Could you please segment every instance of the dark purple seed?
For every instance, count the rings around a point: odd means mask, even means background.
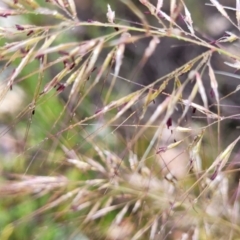
[[[215,96],[213,89],[211,89],[210,92],[210,97],[212,98],[216,97]]]
[[[6,17],[13,15],[10,13],[6,12],[4,13],[0,13],[0,16],[6,18],[8,18]]]
[[[27,34],[27,36],[29,36],[35,32],[32,30],[30,30]]]
[[[94,67],[91,71],[92,72],[94,72],[97,68],[98,67]]]
[[[210,45],[212,45],[216,44],[217,40],[214,40],[208,43],[212,44]]]
[[[185,22],[185,16],[180,13],[178,17],[179,20],[180,18],[180,20]]]
[[[212,180],[213,180],[217,177],[218,171],[215,171],[210,178]]]
[[[73,63],[69,65],[69,70],[71,70],[75,67],[75,63]]]
[[[59,53],[59,54],[68,56],[70,54],[66,51],[61,50],[57,52]]]
[[[60,83],[59,83],[57,88],[56,91],[61,92],[65,89],[65,85]],[[56,86],[55,85],[55,87],[56,87]]]
[[[67,59],[63,61],[64,67],[67,67],[69,63],[69,59],[68,61]]]
[[[222,36],[227,37],[231,36],[229,35],[231,34],[226,33]]]
[[[18,24],[15,25],[17,30],[21,31],[25,29],[24,27]]]
[[[162,152],[165,152],[167,149],[167,147],[165,146],[163,147],[159,147],[158,151],[155,153],[158,154]]]
[[[118,111],[122,110],[127,104],[128,103],[126,103],[122,104],[122,105],[118,107]]]
[[[21,48],[20,51],[22,54],[26,54],[30,51],[27,49]]]
[[[103,109],[99,109],[95,111],[95,114],[97,114],[101,112],[102,110]]]
[[[41,54],[37,56],[36,55],[36,59],[43,61],[44,57],[44,56],[45,55]]]
[[[167,123],[166,123],[169,130],[169,126],[170,128],[172,125],[172,119],[170,117],[167,121]]]

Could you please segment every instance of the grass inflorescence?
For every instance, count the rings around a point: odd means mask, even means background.
[[[207,6],[215,8],[231,25],[234,31],[227,31],[223,36],[213,40],[196,28],[186,1],[157,1],[156,5],[147,0],[132,1],[122,0],[112,5],[106,5],[105,20],[89,19],[84,22],[78,14],[77,4],[72,0],[51,0],[47,1],[27,0],[4,0],[0,7],[0,18],[11,20],[10,26],[0,26],[0,60],[1,90],[0,94],[2,127],[0,134],[1,138],[0,193],[1,197],[0,238],[4,240],[13,239],[237,239],[240,234],[239,222],[238,167],[233,156],[240,137],[226,129],[228,122],[239,118],[239,114],[228,109],[225,104],[227,99],[238,92],[239,87],[224,93],[220,91],[222,84],[219,80],[219,74],[226,76],[236,75],[239,68],[240,56],[227,47],[239,41],[240,1],[236,1],[236,8],[229,8],[237,14],[235,20],[228,13],[229,7],[225,7],[215,0],[211,0]],[[197,54],[167,73],[154,78],[154,74],[147,70],[152,58],[162,54],[161,49],[166,39],[170,42],[190,45],[202,50]],[[213,69],[215,57],[223,64],[236,70],[236,74]],[[127,20],[117,6],[125,7],[138,21]],[[140,82],[144,75],[148,80],[148,85]],[[231,104],[229,108],[238,107]]]

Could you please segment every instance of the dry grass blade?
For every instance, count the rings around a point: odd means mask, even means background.
[[[235,63],[224,62],[225,64],[231,67],[238,69],[240,69],[240,61],[235,61]]]
[[[45,85],[43,91],[42,90],[41,94],[45,94],[49,92],[51,90],[66,76],[69,71],[69,69],[65,68],[55,76],[54,79],[53,79],[48,83]]]
[[[99,163],[92,159],[88,158],[87,157],[86,162],[93,167],[98,171],[104,173],[106,173],[106,171],[104,167]]]
[[[177,127],[173,129],[178,132],[186,132],[184,133],[188,132],[192,132],[194,130],[191,128],[189,128],[178,126]]]
[[[1,52],[1,56],[5,56],[9,53],[10,53],[21,50],[21,49],[25,49],[27,46],[28,48],[32,45],[35,45],[41,40],[45,38],[47,36],[38,36],[40,37],[36,37],[25,40],[18,42],[11,43],[6,45],[5,46],[0,48]]]
[[[171,149],[176,147],[182,143],[183,141],[184,140],[180,140],[176,142],[168,145],[167,148],[167,149]]]
[[[141,114],[140,118],[141,120],[144,116],[146,112],[147,108],[151,102],[153,102],[157,97],[166,87],[168,83],[167,79],[166,81],[164,81],[161,85],[158,90],[149,89],[149,90],[144,102],[142,114]]]
[[[105,99],[105,103],[107,103],[116,81],[116,76],[118,76],[120,69],[120,68],[122,64],[122,60],[124,55],[125,47],[125,41],[132,36],[127,32],[123,32],[120,38],[120,43],[115,53],[115,64],[114,75],[109,88]]]
[[[219,43],[223,43],[226,42],[230,43],[234,42],[239,39],[239,37],[231,32],[227,31],[225,31],[225,35],[216,41]]]
[[[214,96],[216,100],[217,104],[217,112],[220,117],[221,112],[220,114],[220,101],[218,89],[218,83],[215,76],[214,72],[211,66],[210,61],[208,64],[209,72],[210,82]],[[220,150],[221,146],[221,140],[220,142],[221,136],[220,129],[221,125],[220,121],[218,121],[218,147]]]
[[[81,68],[77,71],[75,72],[74,77],[71,77],[71,79],[68,79],[67,84],[67,85],[71,83],[70,82],[74,81],[73,84],[69,97],[69,99],[76,93],[77,95],[79,88],[80,90],[80,87],[84,80],[85,82],[86,80],[86,76],[85,73],[86,75],[87,60],[86,62],[82,64]]]
[[[63,129],[56,134],[56,135],[60,135],[61,133],[65,132],[70,129],[72,129],[83,124],[83,123],[88,121],[108,112],[113,109],[124,106],[121,111],[119,111],[115,118],[111,119],[106,125],[110,124],[117,119],[132,105],[139,100],[140,96],[143,94],[144,90],[140,90],[136,92],[135,92],[124,97],[118,100],[112,102],[99,111],[89,117],[87,117],[82,120]]]
[[[161,107],[158,112],[156,111],[151,118],[150,119],[147,124],[152,123],[149,121],[153,121],[156,120],[152,117],[158,117],[166,108],[166,113],[163,119],[156,132],[151,140],[151,141],[143,155],[139,163],[137,170],[138,170],[142,167],[145,160],[146,160],[147,156],[153,147],[156,141],[159,137],[160,133],[162,132],[163,126],[163,125],[167,123],[174,111],[176,105],[179,100],[182,93],[188,82],[188,80],[186,80],[177,91],[173,91],[170,97],[169,97],[160,105]],[[147,128],[142,128],[136,135],[134,139],[134,142],[138,139],[145,130]],[[158,113],[155,115],[156,112]],[[164,102],[164,106],[163,104]]]
[[[160,42],[159,38],[155,36],[154,35],[152,39],[149,44],[149,45],[146,49],[144,53],[143,60],[144,58],[144,62],[146,62],[148,58],[152,55],[155,50],[157,46]]]
[[[99,210],[89,218],[92,220],[93,220],[101,217],[106,215],[111,212],[121,207],[121,205],[113,205],[115,206],[111,206],[103,208]]]
[[[97,75],[94,82],[97,83],[98,83],[103,74],[108,67],[111,61],[112,60],[115,53],[115,49],[114,49],[109,53],[108,54],[103,63],[100,70]]]
[[[106,125],[110,125],[111,124],[118,119],[133,105],[137,102],[138,102],[140,97],[142,93],[140,92],[141,93],[134,94],[132,98],[127,102],[125,103],[127,104],[122,105],[125,107],[120,106],[123,108],[114,116],[116,117],[114,117],[107,122]]]
[[[60,33],[56,33],[54,34],[53,34],[47,38],[41,48],[39,49],[40,53],[41,54],[45,54],[40,52],[43,51],[49,48],[50,45],[55,41],[59,34]]]
[[[25,220],[29,218],[32,218],[46,211],[58,206],[64,202],[65,202],[75,196],[79,190],[78,188],[77,188],[73,190],[68,192],[57,199],[49,203],[35,211],[28,215],[14,222],[14,223],[18,224]]]
[[[132,1],[128,0],[121,0],[124,4],[128,6],[130,10],[132,10],[133,13],[139,18],[142,23],[144,28],[145,28],[147,35],[149,30],[149,25],[144,15],[137,7]]]
[[[138,199],[135,204],[132,210],[132,213],[136,213],[139,209],[141,207],[142,203],[141,199]]]
[[[204,134],[204,131],[201,132],[203,133],[201,133],[195,138],[193,142],[189,147],[189,152],[190,160],[192,163],[192,167],[194,172],[198,177],[198,175],[202,170],[202,160],[200,156],[201,145]]]
[[[220,111],[219,107],[220,109],[219,102],[220,102],[219,97],[218,87],[218,83],[215,76],[214,72],[210,63],[208,63],[209,72],[210,82],[212,89],[214,93],[214,95],[216,99],[218,106],[218,113],[220,116]]]
[[[240,28],[240,0],[236,0],[236,17],[239,30]]]
[[[220,13],[226,18],[235,26],[236,26],[235,24],[231,19],[227,13],[222,5],[216,0],[210,0],[213,5],[214,6],[215,6]]]
[[[12,88],[12,86],[15,79],[21,72],[25,66],[31,62],[33,55],[36,45],[32,47],[28,52],[16,69],[15,69],[8,82],[8,85],[7,85],[11,90]]]
[[[189,94],[189,98],[187,100],[183,100],[187,103],[188,103],[190,104],[185,104],[185,108],[181,116],[178,121],[178,124],[180,124],[182,120],[183,120],[187,113],[191,105],[191,104],[195,97],[198,91],[199,86],[198,83],[195,83],[195,84],[190,95]]]
[[[135,141],[140,137],[147,128],[147,126],[151,125],[167,108],[170,101],[170,98],[166,98],[158,107],[154,113],[148,121],[146,125],[141,129],[135,137],[134,140]]]
[[[183,141],[184,140],[179,140],[181,141],[178,141],[174,143],[167,145],[169,146],[164,147],[160,147],[156,153],[157,154],[162,153],[160,152],[165,152],[170,149],[174,148],[181,144]]]
[[[107,5],[108,9],[107,14],[106,15],[109,23],[110,23],[114,24],[115,16],[115,11],[112,11],[111,7],[108,3],[108,7]]]
[[[185,15],[185,16],[184,20],[187,26],[191,33],[192,34],[194,35],[195,34],[193,26],[193,22],[191,16],[191,15],[188,9],[183,1],[183,0],[181,1],[184,7]]]
[[[128,159],[130,167],[131,170],[135,170],[137,166],[138,160],[136,155],[135,155],[131,150],[130,155]]]
[[[24,176],[22,181],[16,182],[9,182],[6,184],[0,187],[0,193],[3,195],[24,194],[31,193],[36,193],[44,191],[46,189],[50,190],[56,188],[58,188],[66,186],[68,182],[66,178],[62,177],[48,177],[32,176],[28,176],[28,177],[24,179]]]
[[[86,223],[90,221],[93,215],[97,212],[101,205],[101,201],[99,201],[95,203],[87,215],[84,221],[84,223]]]
[[[32,8],[33,10],[36,9],[40,7],[38,3],[36,1],[32,0],[19,0],[11,2],[10,0],[2,0],[6,3],[12,7],[15,8],[23,9],[27,7],[28,8]]]
[[[227,13],[221,4],[216,0],[210,0],[212,3],[218,10],[222,15],[228,19],[229,19],[229,17]]]
[[[129,204],[128,202],[116,216],[113,222],[113,224],[119,225],[123,220],[123,219],[125,215],[129,209]]]
[[[173,21],[174,24],[176,18],[177,18],[179,13],[181,12],[182,4],[177,5],[176,0],[171,0],[170,7],[170,17]],[[172,27],[172,22],[171,24],[171,29]],[[177,8],[177,12],[176,10]]]
[[[215,169],[217,173],[221,171],[225,166],[227,163],[231,153],[232,153],[232,151],[238,141],[239,141],[240,137],[240,136],[234,141],[217,157],[209,168],[208,171],[212,170],[213,168],[217,168]]]
[[[150,240],[154,240],[156,238],[158,225],[159,220],[160,219],[156,218],[153,223],[151,229],[150,236]]]
[[[163,5],[163,0],[158,0],[157,3],[156,9],[156,13],[158,13],[162,7]]]
[[[140,72],[140,71],[144,66],[148,60],[154,52],[155,51],[157,46],[160,42],[160,39],[158,37],[154,36],[153,37],[149,44],[147,48],[145,49],[144,54],[142,58],[139,63],[134,72],[130,78],[133,81],[136,77],[138,72]]]
[[[92,70],[93,69],[96,62],[103,47],[104,41],[104,39],[100,39],[98,44],[97,45],[94,49],[92,53],[92,55],[89,61],[86,71],[86,76],[88,76],[88,75]]]
[[[56,6],[60,9],[65,13],[65,15],[71,19],[75,19],[74,16],[74,9],[73,2],[70,4],[69,0],[59,0],[55,1],[51,1],[49,2]],[[60,15],[56,17],[59,18],[63,20],[68,20],[64,17],[63,19],[63,15]],[[55,13],[56,15],[56,11],[55,9]],[[48,10],[47,8],[45,11]]]
[[[103,206],[104,208],[107,207],[111,206],[113,202],[114,198],[113,196],[110,196],[107,200]]]
[[[75,2],[74,0],[68,0],[70,11],[71,9],[71,12],[73,19],[77,19],[77,14]]]
[[[50,47],[43,49],[42,48],[38,50],[38,53],[37,51],[36,56],[39,56],[48,54],[57,52],[66,51],[71,48],[73,47],[77,47],[76,51],[74,51],[72,52],[77,52],[77,50],[80,50],[78,49],[82,47],[85,45],[78,47],[79,43],[75,42],[70,43],[60,44],[56,46]],[[94,46],[94,42],[92,45]]]
[[[202,82],[202,80],[200,75],[197,71],[196,74],[196,78],[198,86],[198,89],[200,94],[205,108],[208,109],[208,102],[206,92]]]
[[[132,144],[136,142],[139,137],[145,132],[147,126],[152,124],[160,115],[161,114],[166,110],[166,113],[162,121],[152,139],[141,159],[138,164],[137,171],[143,166],[145,159],[146,161],[147,156],[153,147],[155,143],[162,131],[164,123],[165,124],[169,120],[171,116],[174,111],[176,105],[179,100],[182,93],[188,82],[188,80],[186,80],[181,86],[178,90],[177,92],[173,91],[170,97],[166,98],[163,103],[159,105],[155,112],[150,118],[147,122],[145,126],[138,132],[132,141]]]
[[[90,164],[83,161],[81,161],[77,159],[67,159],[67,161],[75,166],[79,169],[84,171],[89,170],[94,170],[94,169]]]
[[[221,120],[222,118],[222,117],[214,113],[202,106],[192,102],[193,103],[189,103],[188,100],[182,100],[182,102],[185,106],[189,106],[189,105],[193,108],[197,110],[207,116],[207,118],[217,119]]]
[[[75,206],[74,207],[80,204],[80,202],[85,202],[86,200],[87,199],[88,199],[90,191],[89,193],[89,190],[87,190],[87,187],[82,187],[84,188],[78,188],[78,190],[76,194],[71,203],[71,206]]]
[[[84,202],[76,206],[71,207],[75,210],[73,211],[80,211],[86,208],[89,208],[92,204],[92,202],[90,201],[86,201],[88,202]]]
[[[35,110],[37,101],[39,98],[40,94],[40,90],[44,75],[44,66],[45,66],[47,61],[47,57],[44,58],[44,59],[40,61],[40,65],[38,79],[38,83],[36,87],[36,88],[32,102],[29,107],[30,112],[29,114],[29,118],[28,125],[26,129],[24,140],[24,147],[23,147],[25,150],[27,140],[30,127],[32,122],[33,116],[35,114]],[[28,168],[27,166],[25,173],[27,172]],[[30,167],[30,164],[29,165]]]
[[[180,100],[183,92],[185,88],[189,81],[189,79],[186,79],[184,83],[177,89],[177,91],[174,90],[171,95],[167,110],[167,112],[164,119],[164,123],[165,121],[166,123],[171,116],[174,111],[176,105]]]
[[[162,17],[166,19],[167,21],[172,22],[171,18],[164,12],[161,9],[162,8],[158,9],[161,5],[161,1],[160,4],[156,7],[147,0],[139,0],[141,3],[142,4],[147,7],[150,13],[151,14],[155,16],[159,23],[163,26],[164,30],[167,28],[165,24],[164,23],[161,18],[162,18]],[[148,33],[147,31],[146,33]]]
[[[151,221],[147,221],[149,222],[141,229],[132,237],[132,240],[136,240],[142,237],[142,236],[145,232],[151,228],[154,223],[154,221],[150,220]]]

